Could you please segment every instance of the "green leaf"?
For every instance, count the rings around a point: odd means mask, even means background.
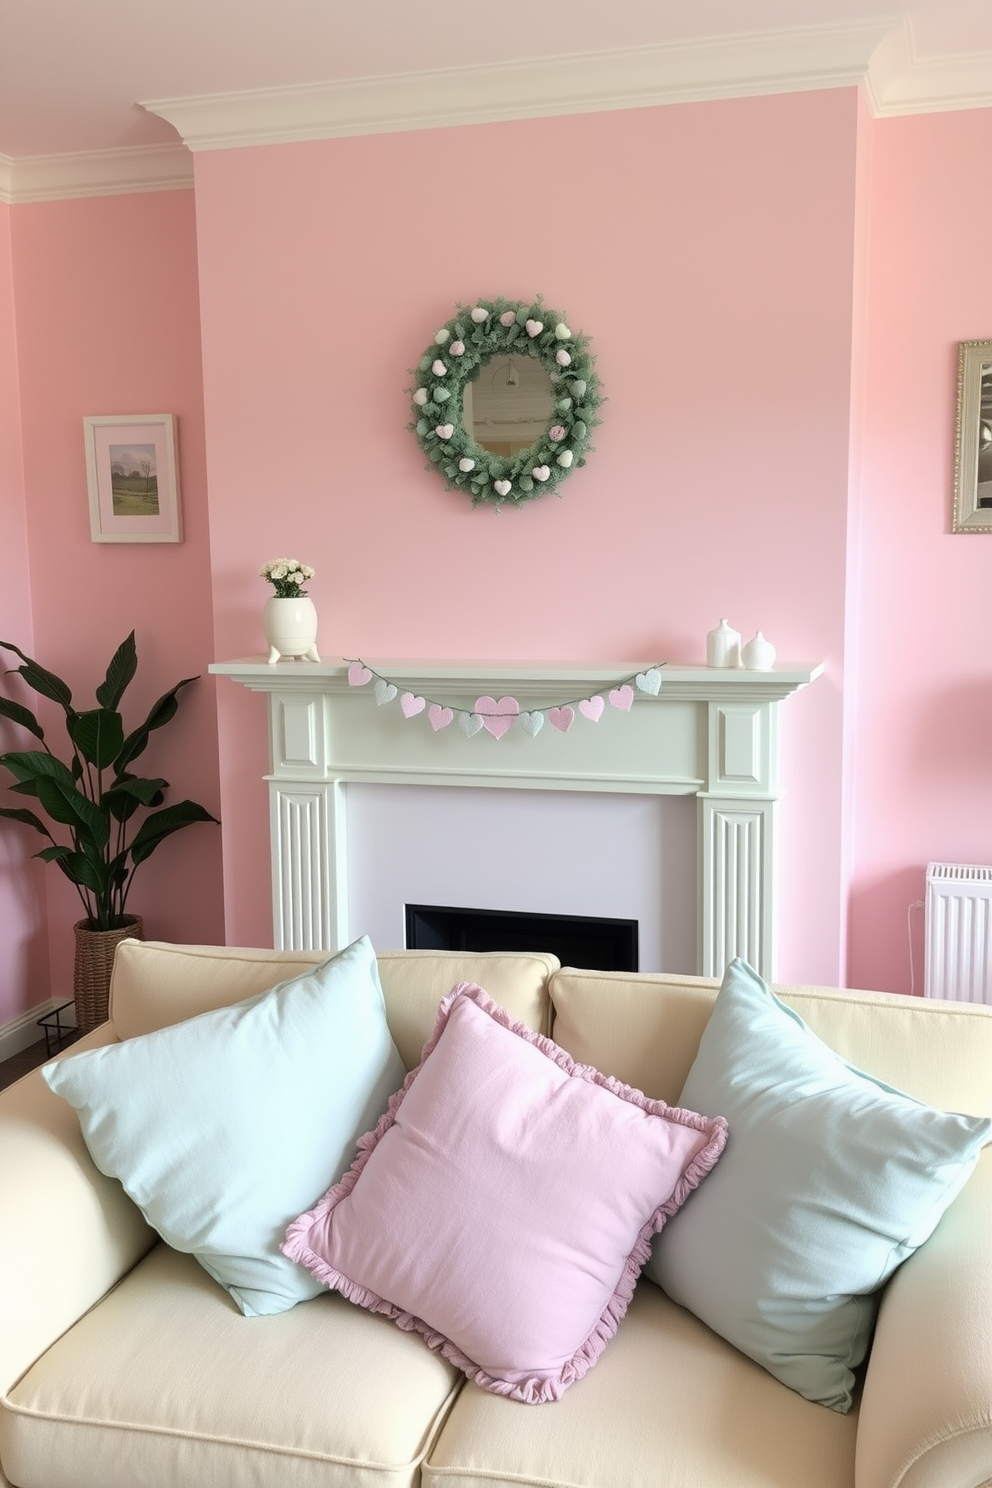
[[[145,819],[132,841],[130,849],[133,862],[137,864],[145,860],[157,847],[164,838],[181,829],[196,822],[217,822],[216,818],[195,802],[184,800],[155,813]]]
[[[122,747],[113,763],[116,773],[121,774],[129,763],[143,752],[147,745],[150,732],[164,726],[175,714],[178,708],[177,696],[180,690],[199,678],[191,677],[182,680],[155,702],[143,724],[124,739]]]
[[[86,760],[100,770],[108,768],[120,753],[124,740],[123,722],[119,713],[102,708],[76,713],[68,724],[68,732],[75,746]]]
[[[101,805],[105,808],[109,809],[116,820],[122,822],[129,820],[140,805],[153,806],[160,805],[164,798],[164,790],[168,782],[162,778],[154,779],[142,779],[134,777],[128,777],[114,782],[113,786],[102,795]]]
[[[72,774],[67,766],[55,757],[40,751],[12,751],[0,756],[0,765],[5,766],[26,789],[24,793],[37,794],[35,787],[38,781],[44,778],[62,781],[71,790],[75,788]]]
[[[41,850],[33,856],[46,862],[57,861],[72,854],[73,849],[66,845],[55,844],[55,845]]]
[[[80,853],[70,851],[55,860],[67,878],[72,882],[81,885],[96,895],[100,895],[105,891],[102,879],[89,860]]]
[[[33,659],[11,643],[0,641],[0,649],[11,651],[22,659],[24,665],[16,669],[34,691],[59,703],[67,712],[71,711],[72,694],[68,686],[53,673],[49,672]]]
[[[49,777],[41,777],[36,781],[38,798],[50,817],[54,820],[69,826],[79,833],[89,837],[100,849],[104,848],[109,840],[110,828],[109,818],[90,800],[73,786]]]
[[[96,689],[96,699],[104,709],[113,710],[117,708],[122,696],[135,674],[137,666],[137,657],[133,630],[121,644],[111,659],[104,682]]]
[[[5,717],[25,728],[40,740],[44,740],[44,733],[42,728],[34,714],[24,706],[10,699],[0,698],[0,717]]]
[[[21,822],[32,826],[52,841],[52,835],[47,826],[30,810],[14,808],[0,808],[0,817]]]

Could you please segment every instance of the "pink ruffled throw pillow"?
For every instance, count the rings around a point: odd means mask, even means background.
[[[485,1389],[532,1404],[557,1399],[594,1364],[625,1313],[653,1237],[715,1164],[727,1139],[726,1121],[669,1106],[571,1059],[563,1049],[517,1022],[477,986],[461,983],[444,1000],[420,1065],[411,1072],[374,1131],[361,1138],[354,1164],[314,1208],[291,1224],[282,1250],[329,1288],[415,1332]]]

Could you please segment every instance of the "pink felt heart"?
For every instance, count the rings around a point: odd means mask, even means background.
[[[580,713],[587,719],[593,722],[598,722],[604,710],[605,704],[603,697],[598,695],[591,698],[581,700],[578,705]]]
[[[427,713],[433,730],[438,731],[446,727],[452,722],[454,715],[452,709],[436,704],[432,704]]]
[[[400,698],[401,708],[406,718],[410,718],[420,713],[426,707],[426,700],[409,692],[404,692]]]
[[[546,482],[550,476],[550,469],[546,464],[533,468],[532,475],[535,479],[541,482]]]
[[[623,711],[629,711],[632,705],[634,694],[632,687],[628,684],[623,684],[618,688],[612,689],[609,693],[609,700],[612,706]]]
[[[351,662],[348,671],[348,681],[350,686],[364,686],[371,680],[373,675],[372,671],[359,661]]]
[[[526,330],[529,337],[536,338],[543,331],[544,327],[543,322],[535,319],[528,319],[526,322]]]
[[[497,493],[502,496],[508,495],[512,488],[512,484],[509,480],[503,479],[497,479],[494,483],[494,487]]]
[[[454,424],[447,423],[442,425],[436,426],[435,432],[442,440],[450,440],[454,432]]]
[[[512,723],[519,713],[519,704],[515,698],[506,695],[498,701],[487,695],[477,699],[474,710],[476,714],[482,717],[483,727],[494,737],[499,739],[512,727]]]
[[[573,724],[575,715],[574,710],[569,704],[560,708],[556,707],[549,709],[547,715],[549,720],[554,727],[565,734]]]

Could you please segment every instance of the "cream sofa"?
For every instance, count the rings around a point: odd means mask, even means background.
[[[568,1488],[971,1488],[992,1482],[992,1151],[987,1153],[929,1241],[898,1271],[884,1298],[861,1399],[850,1415],[838,1414],[794,1394],[642,1279],[628,1313],[594,1369],[555,1404],[531,1406],[484,1393],[414,1335],[329,1293],[276,1316],[247,1319],[195,1261],[160,1244],[117,1183],[100,1176],[89,1159],[73,1108],[52,1094],[36,1071],[0,1095],[0,1483],[30,1488],[371,1488],[424,1483],[439,1488],[499,1488],[532,1484]],[[612,974],[562,969],[551,956],[405,953],[379,957],[391,1031],[407,1067],[415,1065],[442,996],[459,980],[475,980],[519,1019],[552,1035],[570,1054],[662,1099],[676,1102],[717,991],[715,981],[677,976]],[[778,987],[779,994],[842,1056],[932,1104],[992,1115],[992,1011],[968,1005],[802,987]],[[323,958],[316,954],[124,943],[117,953],[109,1021],[75,1049],[128,1038],[255,994]]]

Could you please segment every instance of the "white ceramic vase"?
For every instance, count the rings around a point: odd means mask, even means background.
[[[309,597],[283,598],[273,596],[268,599],[263,611],[263,628],[269,647],[268,663],[273,665],[282,657],[320,662],[320,658],[316,648],[317,616],[314,604]]]
[[[707,634],[707,666],[717,668],[736,668],[741,666],[741,640],[740,633],[730,627],[726,618],[722,618],[718,627]]]
[[[767,671],[772,669],[776,656],[776,648],[764,637],[760,629],[751,641],[742,648],[742,659],[744,667],[752,670]]]

